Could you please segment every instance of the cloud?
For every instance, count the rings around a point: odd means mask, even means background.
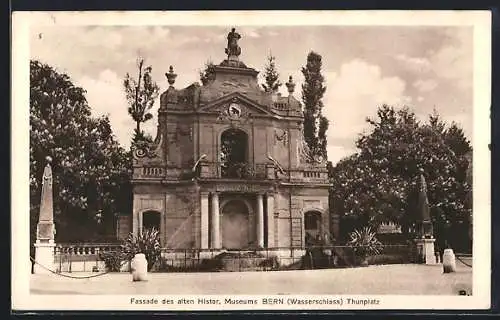
[[[437,81],[433,79],[429,79],[425,80],[419,79],[420,80],[416,80],[413,84],[413,86],[421,92],[428,92],[434,90],[438,85]]]
[[[380,67],[359,59],[354,59],[342,65],[338,74],[333,73],[327,74],[327,90],[324,100],[324,113],[331,123],[328,133],[328,142],[332,152],[343,150],[350,152],[355,149],[354,144],[356,137],[369,127],[365,120],[367,116],[374,117],[378,108],[383,104],[400,106],[411,102],[411,97],[405,95],[406,83],[398,77],[384,77]],[[332,153],[332,160],[337,159],[337,155]],[[346,141],[353,141],[347,146]]]
[[[328,156],[328,160],[335,164],[344,158],[356,153],[357,150],[355,148],[351,148],[338,145],[333,145],[335,146],[328,146],[327,149]]]
[[[425,100],[425,98],[421,96],[418,96],[417,99],[418,102],[421,102]]]
[[[446,32],[447,36],[451,39],[449,43],[435,51],[431,51],[430,58],[434,71],[436,75],[455,84],[458,88],[462,90],[466,89],[471,90],[473,83],[473,63],[472,59],[473,55],[472,34],[472,30],[465,28],[453,28]]]
[[[108,115],[114,134],[120,143],[125,147],[129,146],[133,131],[134,123],[128,114],[127,109],[127,103],[122,86],[122,80],[116,73],[108,69],[101,72],[97,78],[85,77],[76,80],[75,84],[85,88],[87,92],[86,97],[92,111],[92,116],[99,116]]]
[[[422,57],[411,57],[403,54],[399,54],[395,56],[395,59],[400,62],[402,66],[411,71],[416,72],[425,73],[430,71],[432,66],[431,62],[426,58]]]

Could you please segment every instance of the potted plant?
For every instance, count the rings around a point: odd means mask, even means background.
[[[148,271],[150,271],[160,259],[161,253],[161,248],[159,235],[159,231],[154,228],[150,229],[146,229],[141,233],[136,236],[130,234],[124,242],[123,246],[123,251],[126,255],[129,261],[133,259],[136,254],[144,254],[148,266],[147,267]]]
[[[350,238],[348,244],[352,249],[357,259],[361,266],[368,266],[367,258],[372,255],[376,255],[380,254],[382,248],[382,244],[376,237],[376,232],[372,231],[370,227],[365,227],[360,230],[358,228],[349,234]]]

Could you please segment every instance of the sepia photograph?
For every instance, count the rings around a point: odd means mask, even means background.
[[[403,309],[486,309],[490,303],[490,57],[490,12],[331,12],[199,12],[18,12],[13,15],[13,190],[20,190],[13,200],[13,309],[164,310]]]

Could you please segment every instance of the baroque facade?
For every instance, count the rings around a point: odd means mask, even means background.
[[[242,37],[233,29],[228,35],[227,58],[210,69],[202,86],[196,83],[182,89],[175,88],[176,75],[172,67],[166,74],[170,87],[160,95],[157,135],[153,145],[143,144],[133,149],[133,215],[121,217],[118,229],[119,236],[123,237],[129,232],[138,233],[145,228],[155,227],[160,230],[162,246],[169,248],[242,249],[261,247],[277,248],[304,247],[306,235],[338,234],[338,219],[331,219],[328,208],[328,174],[325,160],[311,159],[302,135],[303,117],[301,103],[293,96],[295,85],[291,77],[287,83],[288,96],[263,91],[258,84],[258,71],[245,65],[239,58],[241,51],[237,41]]]

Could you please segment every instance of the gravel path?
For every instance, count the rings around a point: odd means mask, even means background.
[[[438,265],[429,266],[423,265],[390,265],[340,269],[267,272],[188,273],[150,273],[148,282],[132,282],[130,273],[112,273],[99,277],[87,279],[73,279],[52,275],[31,275],[30,286],[32,294],[101,294],[108,295],[131,294],[281,294],[366,294],[429,295],[458,295],[459,290],[465,290],[470,293],[472,286],[472,269],[457,263],[457,273],[442,274],[442,266]],[[74,276],[83,276],[83,273],[73,273]]]

